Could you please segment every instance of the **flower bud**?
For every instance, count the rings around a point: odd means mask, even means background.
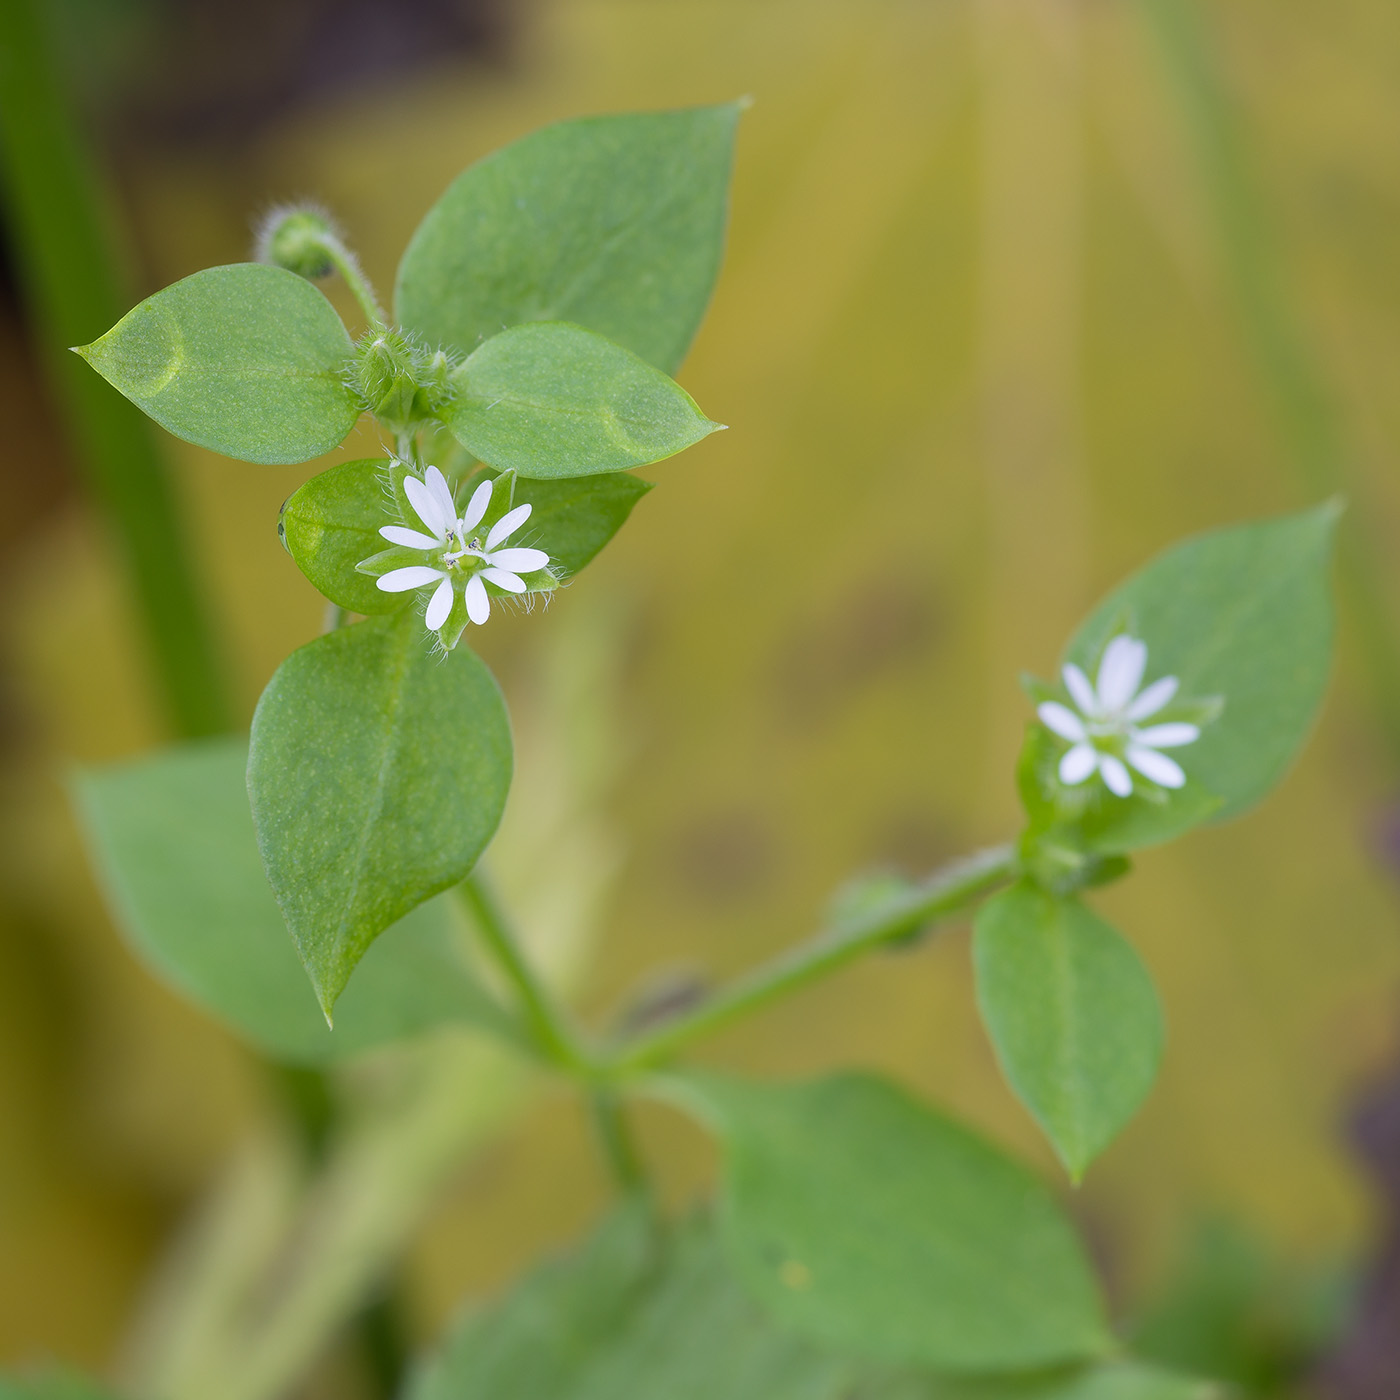
[[[291,206],[275,209],[265,218],[259,230],[256,246],[257,259],[286,269],[310,280],[324,278],[334,270],[326,245],[337,240],[337,234],[328,217],[315,208]]]
[[[354,367],[355,386],[370,412],[388,426],[403,429],[423,416],[421,406],[417,401],[419,390],[413,351],[404,338],[393,331],[380,329],[372,332],[361,343]]]

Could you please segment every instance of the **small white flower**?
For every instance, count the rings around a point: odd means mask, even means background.
[[[1128,767],[1160,786],[1176,790],[1186,782],[1182,768],[1159,750],[1191,744],[1201,732],[1195,723],[1171,722],[1140,728],[1138,723],[1161,711],[1175,696],[1179,683],[1175,676],[1162,677],[1139,691],[1147,665],[1146,643],[1122,633],[1107,643],[1094,686],[1077,665],[1067,664],[1061,673],[1076,709],[1051,701],[1037,706],[1038,717],[1052,732],[1072,743],[1059,764],[1059,779],[1067,785],[1079,785],[1098,771],[1109,791],[1121,798],[1133,793],[1133,779]]]
[[[429,466],[423,482],[409,474],[402,482],[410,503],[428,533],[398,525],[384,526],[378,531],[389,543],[425,552],[433,562],[394,569],[377,578],[377,587],[384,592],[403,592],[436,585],[426,609],[425,622],[430,631],[442,629],[452,609],[455,586],[461,584],[469,621],[482,626],[490,616],[490,601],[485,582],[516,595],[528,590],[520,575],[539,571],[549,564],[549,555],[539,548],[501,547],[525,522],[533,510],[528,502],[505,513],[482,539],[472,535],[489,509],[494,482],[484,480],[472,495],[464,514],[458,519],[452,493],[438,467]]]

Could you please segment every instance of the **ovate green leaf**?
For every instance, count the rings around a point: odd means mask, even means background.
[[[499,1303],[467,1317],[410,1390],[408,1400],[674,1400],[853,1400],[867,1394],[851,1387],[855,1365],[835,1359],[773,1324],[737,1283],[707,1217],[697,1217],[673,1232],[650,1222],[640,1209],[614,1215],[577,1254],[537,1271]]]
[[[715,1123],[725,1146],[724,1233],[739,1276],[778,1319],[815,1341],[856,1357],[956,1371],[1030,1368],[1081,1359],[1102,1351],[1108,1340],[1100,1298],[1086,1257],[1074,1231],[1045,1187],[1018,1164],[889,1083],[866,1075],[844,1074],[811,1083],[767,1086],[708,1076],[687,1077],[681,1087]]]
[[[199,271],[142,302],[98,340],[78,351],[110,383],[176,436],[235,458],[262,463],[295,463],[314,458],[336,447],[353,427],[360,408],[341,379],[352,350],[349,336],[332,306],[312,284],[288,271],[260,264],[238,264]]]
[[[521,536],[550,554],[551,568],[565,578],[576,574],[594,558],[624,524],[636,503],[652,489],[652,484],[625,473],[610,473],[601,475],[560,480],[517,479],[511,504],[531,503],[533,511]]]
[[[330,632],[296,651],[280,666],[260,699],[253,721],[248,780],[259,847],[274,894],[327,1015],[373,938],[424,900],[466,878],[499,823],[512,774],[509,724],[499,691],[486,667],[463,645],[445,657],[432,653],[420,619],[411,608],[390,619],[374,619]]]
[[[523,477],[564,478],[616,471],[661,460],[695,443],[719,427],[704,416],[687,393],[670,378],[629,351],[579,326],[553,322],[525,324],[503,332],[478,347],[449,377],[455,395],[442,414],[453,435],[478,459],[499,470],[513,470]]]
[[[431,343],[469,351],[504,328],[526,321],[572,321],[596,330],[671,374],[678,368],[704,313],[721,260],[738,103],[676,111],[605,116],[562,123],[533,133],[485,158],[460,175],[422,222],[403,256],[396,290],[397,319]]]
[[[390,464],[381,458],[340,463],[308,481],[285,502],[279,521],[279,533],[289,553],[312,584],[327,598],[350,611],[365,614],[393,613],[405,605],[413,594],[383,592],[376,587],[374,579],[356,571],[356,565],[386,549],[386,542],[379,534],[380,527],[399,522],[398,514],[391,512],[383,474]]]
[[[138,955],[158,976],[278,1060],[315,1064],[334,1060],[453,1021],[495,1022],[501,1014],[470,972],[451,895],[442,895],[412,911],[375,941],[337,1007],[335,1030],[328,1029],[261,866],[246,787],[247,743],[237,738],[184,745],[143,759],[80,773],[75,786],[90,853],[115,920]]]
[[[974,943],[978,1004],[1007,1079],[1051,1141],[1075,1180],[1134,1115],[1156,1076],[1163,1039],[1161,1011],[1151,978],[1133,948],[1110,926],[1075,899],[1060,899],[1023,883],[992,897],[978,913]]]
[[[1214,715],[1202,722],[1198,741],[1170,752],[1188,776],[1187,787],[1172,792],[1140,781],[1131,799],[1112,797],[1096,779],[1060,794],[1068,801],[1086,803],[1080,821],[1089,844],[1098,851],[1119,851],[1167,840],[1207,817],[1223,820],[1252,806],[1280,779],[1304,742],[1326,690],[1334,629],[1328,577],[1337,508],[1330,504],[1294,516],[1206,533],[1171,548],[1105,598],[1071,641],[1065,656],[1094,677],[1102,651],[1113,636],[1125,631],[1147,643],[1148,659],[1144,685],[1170,675],[1181,682],[1177,700],[1149,722]]]

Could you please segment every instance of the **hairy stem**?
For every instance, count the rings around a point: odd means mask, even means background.
[[[373,289],[354,254],[334,235],[326,235],[319,241],[329,259],[356,300],[371,326],[382,327],[388,325],[388,318]]]
[[[533,1046],[546,1061],[572,1074],[593,1077],[594,1065],[563,1009],[556,1002],[531,965],[510,924],[478,872],[456,887],[496,964],[511,985]]]
[[[1016,855],[1011,845],[986,850],[939,872],[908,894],[892,900],[870,914],[842,922],[739,979],[694,1010],[621,1047],[603,1068],[611,1077],[625,1077],[658,1067],[697,1040],[841,968],[869,951],[912,935],[931,923],[961,910],[986,893],[1015,877]]]

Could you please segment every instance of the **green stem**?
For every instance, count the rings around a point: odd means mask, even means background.
[[[1356,497],[1358,486],[1340,414],[1287,291],[1274,232],[1239,123],[1219,73],[1208,25],[1196,0],[1139,0],[1177,95],[1213,220],[1222,263],[1246,344],[1300,484],[1311,497],[1344,490]],[[1379,723],[1395,762],[1400,765],[1400,630],[1382,584],[1380,557],[1363,501],[1356,501],[1343,526],[1338,578],[1359,643]]]
[[[590,1105],[596,1133],[605,1159],[618,1189],[626,1195],[637,1191],[645,1184],[645,1172],[630,1129],[625,1117],[625,1107],[615,1091],[599,1086],[590,1093]]]
[[[699,1039],[808,984],[826,976],[872,950],[910,936],[935,921],[959,911],[985,893],[1013,879],[1017,864],[1014,847],[1004,846],[984,851],[942,871],[908,894],[863,917],[843,922],[743,977],[695,1009],[622,1047],[605,1066],[609,1074],[620,1078],[656,1068]]]
[[[479,874],[474,873],[457,888],[487,947],[515,992],[521,1015],[535,1047],[546,1060],[571,1073],[592,1078],[593,1064],[566,1015],[537,976],[508,921]]]
[[[204,600],[193,571],[175,496],[151,429],[142,414],[66,349],[94,340],[116,322],[131,305],[115,265],[108,228],[90,156],[68,106],[45,23],[46,8],[34,0],[10,0],[0,24],[0,158],[9,227],[31,309],[34,331],[82,471],[118,542],[166,711],[174,731],[188,737],[220,732],[232,726],[232,706]]]
[[[326,254],[355,298],[370,325],[376,327],[385,327],[388,323],[388,318],[373,289],[354,254],[336,237],[329,235],[320,240]]]

